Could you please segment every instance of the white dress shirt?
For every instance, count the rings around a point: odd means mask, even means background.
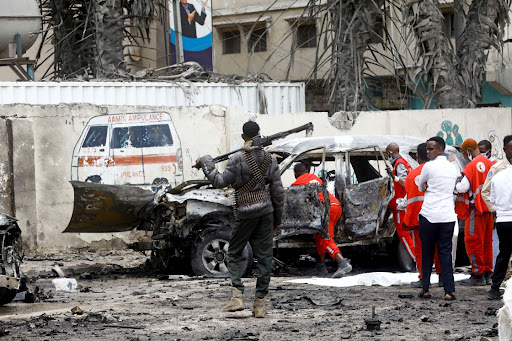
[[[491,184],[491,195],[490,199],[492,203],[496,206],[496,212],[497,216],[496,223],[505,222],[512,222],[512,165],[508,165],[506,169],[496,174],[492,177]]]
[[[456,180],[460,173],[458,169],[451,163],[448,160],[444,155],[440,155],[435,159],[425,164],[420,175],[418,187],[421,192],[424,184],[429,185],[424,196],[424,200],[420,214],[432,223],[437,223],[454,222],[457,218],[454,207],[453,192]]]

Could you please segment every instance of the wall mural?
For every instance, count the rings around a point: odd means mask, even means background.
[[[455,124],[454,126],[451,121],[446,120],[442,122],[441,127],[441,131],[437,132],[437,136],[443,137],[445,140],[446,144],[451,146],[456,145],[460,146],[463,142],[464,141],[462,137],[459,133],[459,126]]]
[[[464,140],[459,131],[459,127],[456,123],[455,126],[450,120],[446,120],[441,123],[441,129],[436,135],[441,137],[445,139],[446,144],[452,146],[461,146]],[[500,139],[494,130],[490,130],[488,134],[488,139],[492,145],[492,154],[496,159],[501,160],[503,157],[502,147],[501,146]]]

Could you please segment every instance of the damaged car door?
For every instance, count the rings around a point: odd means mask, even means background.
[[[391,179],[381,175],[385,168],[385,159],[382,153],[378,147],[371,147],[362,149],[352,149],[345,152],[344,173],[345,187],[343,191],[343,203],[345,223],[344,231],[348,239],[362,243],[376,243],[380,237],[386,237],[395,231],[385,231],[387,226],[385,218],[388,203],[394,195],[393,184]],[[378,230],[383,227],[382,231]]]
[[[318,233],[322,234],[325,238],[329,238],[328,230],[330,206],[329,197],[325,183],[321,184],[310,184],[298,186],[291,186],[285,187],[285,203],[283,213],[282,222],[275,234],[276,240],[299,235],[314,234]],[[303,159],[318,148],[313,150],[309,150],[285,162],[285,166],[280,171],[285,183],[293,171],[292,164]],[[321,158],[320,168],[325,170],[325,160],[326,156],[325,149],[321,149],[317,157]],[[322,192],[324,200],[320,202],[319,195]]]

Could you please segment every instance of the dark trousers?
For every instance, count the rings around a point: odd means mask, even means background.
[[[420,214],[419,219],[420,224],[419,229],[420,238],[422,245],[422,283],[424,292],[429,291],[432,268],[435,252],[436,244],[438,251],[441,270],[441,280],[443,281],[445,293],[451,293],[455,292],[452,261],[452,239],[454,230],[455,222],[441,223],[432,223]]]
[[[227,257],[227,266],[232,282],[232,286],[243,292],[244,286],[241,280],[242,272],[240,265],[240,257],[248,241],[252,247],[253,255],[257,260],[258,264],[258,274],[255,297],[262,298],[267,295],[270,281],[272,266],[273,248],[273,212],[256,218],[237,220],[232,230]]]
[[[512,252],[512,222],[502,222],[496,224],[497,233],[499,238],[499,253],[497,257],[494,272],[492,278],[492,282],[491,291],[499,291],[499,288],[503,281],[505,277]]]

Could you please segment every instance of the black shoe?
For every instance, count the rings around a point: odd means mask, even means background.
[[[488,293],[487,299],[488,298],[490,300],[500,300],[502,297],[502,295],[500,291],[496,291],[491,289]]]
[[[411,283],[411,287],[416,288],[422,288],[422,281],[420,278],[420,280],[412,282]]]
[[[439,275],[438,286],[439,287],[444,287],[444,285],[441,277]]]
[[[462,285],[469,286],[485,286],[486,284],[486,282],[482,275],[478,276],[471,275],[471,277],[467,279],[460,281],[461,286]]]
[[[483,275],[484,279],[486,283],[486,285],[491,285],[492,283],[491,276],[492,278],[492,272],[488,271],[485,271]]]

